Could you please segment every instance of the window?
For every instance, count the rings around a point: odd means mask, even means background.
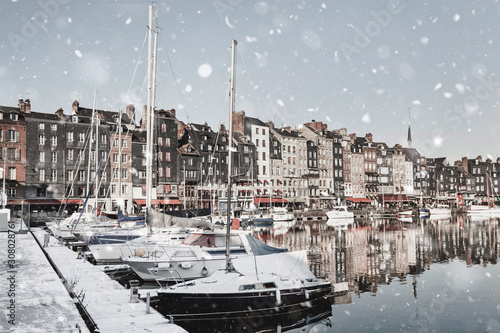
[[[113,174],[112,178],[114,179],[118,179],[118,176],[119,172],[118,168],[114,168],[113,170]]]
[[[128,193],[128,186],[126,185],[122,185],[122,194],[124,194]]]
[[[78,156],[79,161],[84,161],[85,157],[84,152],[83,154],[83,150],[80,150]]]
[[[67,135],[67,141],[69,142],[73,142],[74,140],[74,132],[68,132]]]
[[[165,138],[165,146],[170,147],[171,145],[170,138]]]
[[[8,188],[8,189],[7,193],[8,197],[12,198],[16,197],[16,188]]]
[[[113,184],[111,187],[111,190],[112,194],[116,194],[117,192],[117,185]]]
[[[8,141],[11,142],[19,142],[20,136],[20,132],[18,131],[12,130],[8,130]]]
[[[79,133],[78,138],[78,142],[84,142],[85,140],[85,133],[81,132],[83,133]]]
[[[161,126],[161,130],[162,132],[166,132],[167,128],[165,123],[162,123]]]
[[[163,177],[163,168],[161,167],[158,168],[159,177]]]
[[[256,139],[256,145],[258,148],[259,144],[259,139]]]
[[[42,182],[46,181],[45,180],[45,171],[44,169],[40,169],[39,172],[39,180]]]
[[[171,154],[170,152],[166,152],[165,157],[166,161],[169,162],[171,161]]]
[[[141,179],[145,179],[146,177],[146,172],[144,171],[139,171],[139,178]]]
[[[263,156],[263,161],[267,160],[266,159],[266,152],[263,152],[262,158]]]
[[[57,181],[57,170],[51,170],[51,181],[53,182]]]
[[[101,135],[101,143],[106,144],[107,142],[107,135],[103,135],[105,134]]]
[[[159,152],[158,155],[158,157],[159,161],[163,161],[163,152]]]
[[[44,130],[45,128],[45,124],[43,123],[39,123],[39,128],[40,130]]]
[[[37,197],[46,197],[46,189],[44,188],[37,188]]]
[[[86,179],[85,175],[85,171],[83,170],[79,170],[78,175],[78,180],[81,181],[85,181]]]
[[[57,131],[57,124],[51,124],[51,130],[53,131]]]
[[[10,114],[10,119],[16,121],[18,120],[18,115],[16,114]]]
[[[72,122],[74,123],[78,123],[78,116],[72,116]]]
[[[101,174],[101,179],[102,181],[106,181],[107,179],[107,172],[105,171],[104,170]]]
[[[68,181],[71,181],[69,182],[73,181],[74,173],[74,171],[72,170],[68,170],[67,173],[67,177]]]
[[[16,168],[14,167],[9,167],[8,170],[8,179],[12,180],[16,180]]]
[[[158,145],[161,146],[163,145],[163,137],[158,137]]]
[[[265,129],[262,129],[262,134],[265,135],[266,131]]]
[[[67,160],[72,161],[74,157],[73,158],[74,150],[72,149],[68,149],[67,152]]]
[[[125,167],[123,170],[122,168],[122,179],[127,179],[128,177],[128,171]]]
[[[39,151],[39,162],[45,162],[45,152],[41,151],[40,153]]]
[[[142,145],[142,153],[145,153],[146,151],[146,145]]]
[[[4,140],[4,130],[2,129],[0,129],[0,141],[3,142]]]
[[[51,139],[51,145],[53,146],[57,146],[57,136],[52,136]]]
[[[55,163],[57,162],[57,152],[52,152],[52,162]]]
[[[14,148],[8,148],[8,160],[16,160],[16,149]]]
[[[126,139],[122,139],[122,148],[127,148],[127,140]]]
[[[259,134],[259,128],[256,128],[256,134]]]
[[[128,158],[127,154],[122,154],[122,163],[127,163],[128,159]]]
[[[168,167],[166,169],[166,177],[169,178],[171,177],[171,169],[172,168]]]
[[[119,154],[115,153],[113,155],[113,161],[114,163],[118,163],[119,159],[118,160],[118,155]]]
[[[266,147],[266,141],[264,140],[262,140],[262,147]]]

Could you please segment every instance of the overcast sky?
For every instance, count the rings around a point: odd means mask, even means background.
[[[330,130],[345,127],[349,132],[362,136],[371,131],[375,140],[405,146],[410,108],[413,145],[428,157],[447,157],[451,162],[463,156],[474,158],[478,155],[495,158],[500,155],[499,135],[500,61],[500,4],[496,1],[451,0],[447,1],[372,0],[356,1],[245,1],[241,0],[175,1],[155,1],[157,16],[154,25],[158,32],[157,108],[176,108],[179,120],[201,124],[206,120],[216,131],[220,123],[227,124],[231,39],[237,39],[236,108],[262,120],[295,127],[312,120],[325,122]],[[0,78],[0,105],[17,106],[17,98],[30,98],[33,111],[53,113],[61,106],[69,114],[73,100],[78,99],[81,106],[92,108],[94,86],[97,90],[97,108],[115,111],[130,103],[140,107],[146,102],[145,78],[146,70],[148,2],[135,0],[4,0],[1,7]]]

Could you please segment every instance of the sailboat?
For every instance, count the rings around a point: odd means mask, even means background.
[[[331,293],[332,289],[331,283],[323,279],[316,278],[307,267],[307,260],[306,251],[288,252],[263,256],[248,256],[231,259],[229,238],[231,225],[230,220],[230,205],[228,205],[226,240],[226,262],[225,269],[219,270],[208,277],[157,289],[159,300],[158,310],[164,315],[173,317],[174,320],[211,318],[219,316],[223,318],[245,316],[251,314],[264,315],[268,314],[285,313],[294,309],[308,307],[311,302],[325,298]],[[234,111],[234,72],[236,40],[232,40],[231,78],[229,126],[230,134],[229,146],[232,144],[232,119]],[[232,151],[231,146],[228,150],[228,197],[231,197]]]
[[[489,173],[486,173],[486,179],[487,187],[486,185],[487,193],[487,205],[471,205],[470,209],[466,212],[469,216],[478,217],[500,217],[500,207],[496,206],[491,200],[491,192],[494,192],[493,187]]]

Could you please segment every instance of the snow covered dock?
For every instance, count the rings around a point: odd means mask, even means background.
[[[43,253],[45,251],[64,278],[74,294],[78,297],[100,332],[180,332],[185,332],[185,330],[171,323],[151,307],[150,314],[146,313],[146,306],[145,302],[130,303],[130,292],[117,282],[109,278],[101,269],[82,259],[78,259],[78,254],[60,243],[53,237],[46,238],[46,232],[39,229],[33,229],[33,236],[29,233],[24,235],[16,234],[17,272],[16,278],[18,282],[16,300],[18,304],[16,323],[23,326],[17,326],[19,331],[42,332],[52,331],[67,332],[89,332],[73,301]],[[3,244],[7,244],[8,233],[0,233],[0,239]],[[1,247],[0,252],[3,258],[7,258],[7,245]],[[11,325],[5,326],[2,321],[0,325],[0,331],[11,329]],[[3,304],[6,295],[2,294],[0,298]],[[43,251],[33,237],[34,236],[43,247]]]

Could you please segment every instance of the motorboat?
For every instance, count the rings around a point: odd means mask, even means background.
[[[344,218],[342,219],[349,218],[354,218],[354,213],[350,211],[348,211],[347,206],[336,206],[331,210],[326,213],[328,219]]]
[[[171,246],[178,245],[184,240],[193,232],[199,230],[195,228],[173,227],[169,228],[165,228],[156,231],[150,235],[147,235],[148,228],[142,228],[143,235],[138,235],[133,233],[123,234],[117,234],[107,233],[95,235],[89,234],[85,235],[86,243],[91,252],[94,259],[97,263],[121,263],[123,258],[127,258],[133,256],[147,248],[152,248],[160,246]],[[119,238],[120,235],[124,238]],[[121,240],[126,239],[126,241]]]
[[[64,240],[76,239],[79,234],[83,234],[92,231],[98,231],[116,229],[120,228],[120,224],[117,220],[104,217],[98,217],[94,214],[90,213],[76,212],[64,219],[58,222],[52,222],[47,225],[50,231],[56,238]]]
[[[288,210],[284,207],[272,207],[270,212],[270,216],[273,218],[275,223],[284,222],[288,222],[293,221],[295,217],[293,213],[286,211]]]
[[[307,251],[295,251],[263,256],[255,256],[240,257],[230,261],[230,269],[222,269],[217,271],[209,277],[163,287],[157,290],[159,300],[158,311],[164,315],[173,318],[174,322],[179,319],[204,319],[219,315],[229,318],[245,316],[264,316],[288,312],[309,307],[311,303],[332,296],[332,284],[326,280],[315,277],[307,266]]]
[[[123,257],[122,260],[140,277],[146,281],[171,282],[190,280],[207,276],[224,267],[226,259],[226,233],[222,231],[205,231],[201,232],[194,232],[177,246],[151,246],[135,247],[134,255],[127,258]],[[285,249],[272,247],[257,240],[247,232],[232,230],[229,243],[232,257],[249,256],[257,256],[288,251]]]
[[[451,217],[451,208],[445,205],[441,205],[439,203],[438,205],[429,207],[428,208],[430,215],[431,218],[444,217]]]
[[[491,205],[471,205],[471,206],[467,211],[467,215],[471,216],[486,217],[500,217],[500,207]]]

